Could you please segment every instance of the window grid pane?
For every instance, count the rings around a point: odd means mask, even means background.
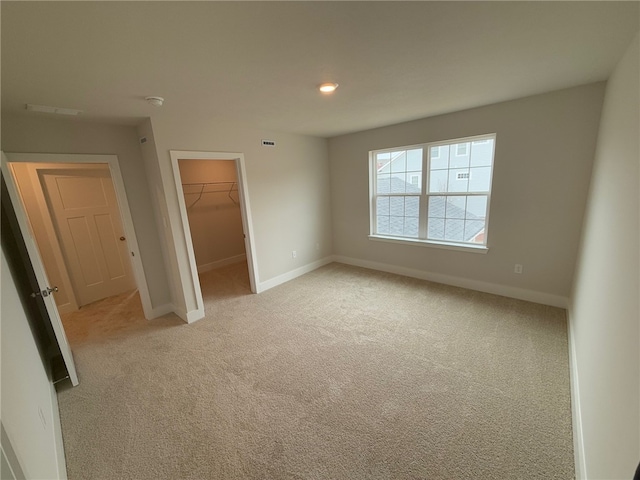
[[[375,167],[377,172],[376,185],[376,191],[378,195],[407,193],[418,194],[422,193],[422,148],[415,148],[408,150],[399,150],[387,152],[380,152],[375,155]]]
[[[378,234],[402,237],[418,238],[419,222],[420,217],[419,204],[420,197],[416,195],[403,196],[405,195],[383,196],[381,195],[376,198],[376,227],[375,232]]]
[[[428,196],[429,204],[427,216],[428,231],[427,240],[440,240],[461,243],[475,243],[484,244],[484,232],[486,224],[486,209],[488,202],[488,195],[470,196],[449,195],[447,196]]]
[[[476,140],[457,140],[435,146],[426,145],[383,152],[374,152],[376,179],[376,233],[386,235],[456,243],[485,244],[488,204],[491,183],[495,138],[483,138]],[[426,192],[421,191],[423,179],[427,182]],[[423,178],[423,165],[428,170]],[[419,234],[420,228],[424,229],[421,238]],[[421,213],[421,203],[426,212]]]

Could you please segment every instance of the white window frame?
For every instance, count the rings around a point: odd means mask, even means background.
[[[489,249],[489,232],[490,210],[497,135],[494,133],[482,135],[411,145],[369,151],[370,232],[369,240],[440,248],[481,253],[487,253]],[[376,190],[377,169],[376,164],[376,154],[401,150],[408,150],[421,148],[423,153],[421,194],[419,194],[420,202],[419,233],[418,238],[411,237],[393,236],[376,233],[377,220],[376,201],[378,196]],[[440,158],[440,148],[436,148],[438,155],[431,156],[432,147],[451,146],[461,143],[485,142],[493,139],[494,143],[491,164],[491,176],[489,180],[489,188],[487,192],[440,192],[436,194],[428,192],[430,164],[431,160]],[[432,196],[475,196],[487,196],[487,207],[485,219],[484,238],[484,244],[446,241],[428,239],[427,224],[428,198]],[[399,193],[398,196],[406,196],[407,194]]]

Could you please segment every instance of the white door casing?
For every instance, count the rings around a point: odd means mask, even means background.
[[[50,285],[32,233],[26,220],[26,214],[16,187],[15,182],[10,170],[6,156],[3,151],[1,155],[1,165],[2,173],[6,183],[8,192],[14,207],[19,226],[34,270],[39,287],[41,292],[46,291],[52,286]],[[70,346],[66,337],[58,311],[52,295],[41,295],[65,364],[68,372],[71,383],[75,386],[79,384],[77,373]]]
[[[97,300],[128,291],[135,288],[124,231],[120,219],[115,191],[107,167],[97,169],[71,169],[39,170],[39,176],[66,260],[79,306],[85,305]]]
[[[178,267],[184,277],[189,279],[189,285],[183,283],[181,287],[185,298],[194,295],[196,302],[196,309],[178,313],[188,324],[204,317],[204,303],[198,276],[197,267],[182,185],[179,164],[179,159],[202,160],[235,160],[239,200],[242,220],[251,293],[257,293],[257,262],[247,182],[243,153],[188,151],[177,151],[171,150],[170,152],[173,182],[167,177],[168,173],[161,171],[162,180],[173,187],[177,195],[177,213],[179,221],[171,225],[172,233],[176,245],[185,244],[188,260],[188,266],[178,262]]]

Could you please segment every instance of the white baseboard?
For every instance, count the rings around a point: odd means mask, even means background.
[[[572,325],[573,323],[572,310],[569,305],[567,309],[568,343],[569,347],[570,387],[571,391],[571,400],[572,422],[574,450],[575,472],[575,479],[580,480],[587,479],[584,446],[580,401],[580,395],[575,342]]]
[[[189,323],[186,309],[182,307],[173,306],[173,310],[172,311],[179,317],[187,323]]]
[[[154,308],[149,312],[149,316],[146,318],[149,320],[154,319],[175,311],[175,307],[171,304],[166,304]]]
[[[199,265],[198,264],[197,269],[198,273],[202,273],[225,266],[230,265],[235,263],[246,262],[246,254],[241,254],[205,264]]]
[[[358,259],[339,255],[334,255],[331,259],[335,262],[397,274],[444,284],[513,298],[561,308],[568,308],[568,298],[552,294],[491,283],[424,271],[410,268]]]
[[[205,317],[205,314],[204,307],[194,310],[188,311],[186,315],[186,319],[187,323],[193,323]]]
[[[330,256],[297,268],[268,280],[257,284],[257,293],[261,293],[272,288],[294,279],[298,277],[330,263],[334,261],[332,256]]]
[[[188,311],[182,307],[173,307],[172,311],[188,324],[193,323],[205,317],[204,307],[197,309]]]
[[[78,310],[78,308],[74,308],[74,307],[71,303],[67,303],[62,305],[57,305],[57,308],[60,315],[62,315],[73,312]]]

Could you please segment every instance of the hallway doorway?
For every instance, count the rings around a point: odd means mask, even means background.
[[[103,163],[85,164],[23,162],[10,164],[12,169],[27,216],[48,277],[58,289],[54,297],[60,313],[65,314],[96,301],[136,289],[136,284],[114,186],[108,165]]]

